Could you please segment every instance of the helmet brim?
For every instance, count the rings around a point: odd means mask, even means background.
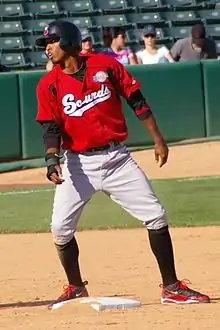
[[[61,39],[56,35],[46,35],[48,36],[38,38],[37,40],[36,38],[35,44],[36,46],[41,48],[45,48],[49,40],[54,39]]]

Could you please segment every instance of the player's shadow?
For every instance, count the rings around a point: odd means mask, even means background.
[[[34,301],[22,301],[11,303],[6,303],[0,304],[0,310],[3,309],[17,308],[34,307],[39,307],[48,305],[52,303],[54,301],[52,300],[45,300],[43,301],[38,300]]]

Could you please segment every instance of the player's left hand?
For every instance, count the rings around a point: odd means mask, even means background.
[[[168,158],[169,150],[165,141],[163,140],[160,141],[156,143],[155,144],[155,159],[157,163],[158,163],[160,168],[166,163]]]

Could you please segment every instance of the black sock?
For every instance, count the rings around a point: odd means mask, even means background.
[[[80,272],[79,264],[78,259],[79,255],[79,251],[77,243],[75,237],[73,237],[73,239],[69,242],[64,245],[59,245],[55,244],[56,248],[57,249],[59,258],[64,269],[68,280],[70,285],[78,286],[82,286],[83,284]]]
[[[168,226],[167,226],[157,230],[148,230],[150,244],[152,251],[156,257],[161,274],[163,283],[165,286],[176,283],[177,282],[177,278],[175,269],[174,260],[173,250],[171,238],[169,233]]]

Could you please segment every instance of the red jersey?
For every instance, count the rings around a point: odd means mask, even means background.
[[[38,122],[49,121],[55,121],[60,127],[62,138],[62,148],[65,150],[70,150],[78,152],[91,148],[105,145],[112,141],[116,141],[120,142],[126,140],[127,136],[127,129],[124,116],[122,110],[122,104],[119,95],[128,100],[131,93],[139,89],[140,85],[126,70],[120,63],[113,58],[102,54],[96,54],[98,55],[85,58],[86,68],[84,78],[82,82],[64,73],[58,65],[51,71],[41,78],[38,84],[37,89],[38,111],[36,119]],[[136,110],[137,114],[148,111],[148,107],[144,109]]]

